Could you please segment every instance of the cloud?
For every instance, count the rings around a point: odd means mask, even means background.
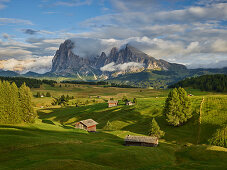
[[[23,29],[22,31],[26,34],[33,35],[37,33],[38,32],[40,32],[32,29]]]
[[[1,60],[0,63],[0,69],[7,70],[15,71],[21,73],[25,73],[29,71],[33,71],[39,73],[44,73],[48,71],[50,71],[51,67],[51,63],[53,56],[43,56],[45,57],[40,57],[32,59],[20,60],[16,60],[18,59],[13,58],[6,60]]]
[[[58,1],[53,5],[60,6],[64,6],[73,7],[86,5],[90,5],[92,2],[92,0],[72,0],[68,1]]]
[[[131,68],[143,68],[143,64],[142,63],[132,62],[125,63],[121,64],[117,64],[117,65],[113,62],[110,63],[100,68],[101,71],[106,71],[110,72],[117,71],[125,71],[130,69]]]
[[[33,23],[31,21],[27,20],[12,18],[0,18],[0,25],[11,24],[18,24],[29,25],[33,25]]]
[[[11,1],[9,0],[0,0],[0,10],[6,8],[8,6],[6,5],[5,4]]]
[[[200,0],[196,3],[200,5],[208,5],[222,3],[227,3],[227,0]]]
[[[99,55],[103,52],[107,53],[115,46],[120,46],[120,41],[119,41],[115,39],[105,39],[87,38],[72,38],[70,39],[74,42],[75,48],[74,46],[73,52],[81,57],[95,57]]]
[[[9,39],[10,37],[10,35],[6,33],[3,33],[2,36],[4,39]]]

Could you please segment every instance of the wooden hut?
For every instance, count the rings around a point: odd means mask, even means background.
[[[158,138],[156,137],[140,136],[135,136],[127,135],[124,140],[126,146],[141,146],[156,147],[158,144]]]
[[[87,120],[83,120],[78,122],[74,124],[75,128],[83,129],[88,131],[91,132],[96,132],[96,125],[99,124],[92,119],[85,119]]]
[[[114,107],[118,105],[118,101],[109,100],[108,103],[108,107]]]

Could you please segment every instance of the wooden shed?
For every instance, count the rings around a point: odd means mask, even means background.
[[[92,119],[85,119],[87,120],[83,120],[78,122],[74,124],[75,128],[83,129],[88,131],[91,132],[96,132],[96,126],[98,123]]]
[[[156,137],[140,136],[135,136],[127,135],[124,140],[126,146],[141,146],[156,147],[158,144],[158,138]]]
[[[109,100],[108,103],[108,107],[113,107],[118,105],[118,101]]]

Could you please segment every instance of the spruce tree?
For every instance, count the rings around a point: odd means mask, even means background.
[[[137,99],[135,97],[133,100],[133,103],[137,104]]]
[[[4,86],[4,82],[0,81],[0,123],[2,123],[6,122],[7,118],[7,115],[5,113],[5,109],[4,111],[5,105],[5,99],[6,97],[4,92],[5,90]]]
[[[39,98],[41,98],[41,96],[40,92],[37,92],[37,93],[36,97]]]
[[[187,93],[184,89],[180,87],[179,89],[175,88],[171,91],[170,91],[165,103],[164,112],[167,122],[171,125],[175,126],[179,126],[186,122],[188,119],[192,117],[191,107],[191,103],[187,95]]]
[[[32,100],[31,102],[32,95],[30,91],[30,88],[26,86],[25,82],[20,88],[19,90],[19,94],[20,104],[22,112],[22,118],[24,122],[28,122],[31,123],[35,121],[36,115],[32,106]]]
[[[10,99],[11,107],[10,105],[11,110],[10,108],[11,111],[10,116],[12,120],[12,123],[17,123],[21,122],[21,111],[19,97],[19,93],[17,85],[13,82],[10,86],[10,92],[9,97],[10,95]]]
[[[110,121],[108,121],[104,127],[103,129],[106,130],[113,130],[113,127]]]
[[[51,96],[50,92],[47,92],[46,95],[46,97],[51,97]]]
[[[150,136],[154,136],[158,138],[160,138],[164,136],[165,134],[165,132],[161,130],[158,124],[155,119],[155,118],[152,119],[151,128],[149,134]]]

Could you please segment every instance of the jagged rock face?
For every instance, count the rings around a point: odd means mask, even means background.
[[[158,60],[127,44],[126,47],[120,50],[115,47],[111,50],[108,56],[103,52],[100,56],[93,58],[84,58],[80,57],[72,52],[72,49],[76,46],[71,40],[67,40],[59,46],[59,50],[57,50],[55,55],[52,61],[52,68],[51,72],[59,75],[76,74],[82,76],[92,75],[96,78],[97,76],[102,77],[108,77],[112,75],[116,76],[120,74],[124,74],[128,72],[139,72],[147,69],[164,70],[186,69],[186,67],[182,65],[178,64],[170,63],[166,61],[162,60]],[[136,67],[136,65],[132,65],[126,69],[122,70],[120,66],[120,70],[106,71],[102,71],[99,69],[111,63],[113,63],[116,65],[123,65],[124,67],[129,63],[139,63],[143,67]]]
[[[86,75],[90,73],[91,69],[90,65],[92,65],[91,61],[90,60],[86,58],[82,58],[72,52],[73,47],[74,49],[74,44],[71,40],[67,40],[62,44],[60,45],[59,50],[57,50],[55,55],[52,61],[52,68],[51,72],[58,74],[66,75],[67,74],[86,74]]]

